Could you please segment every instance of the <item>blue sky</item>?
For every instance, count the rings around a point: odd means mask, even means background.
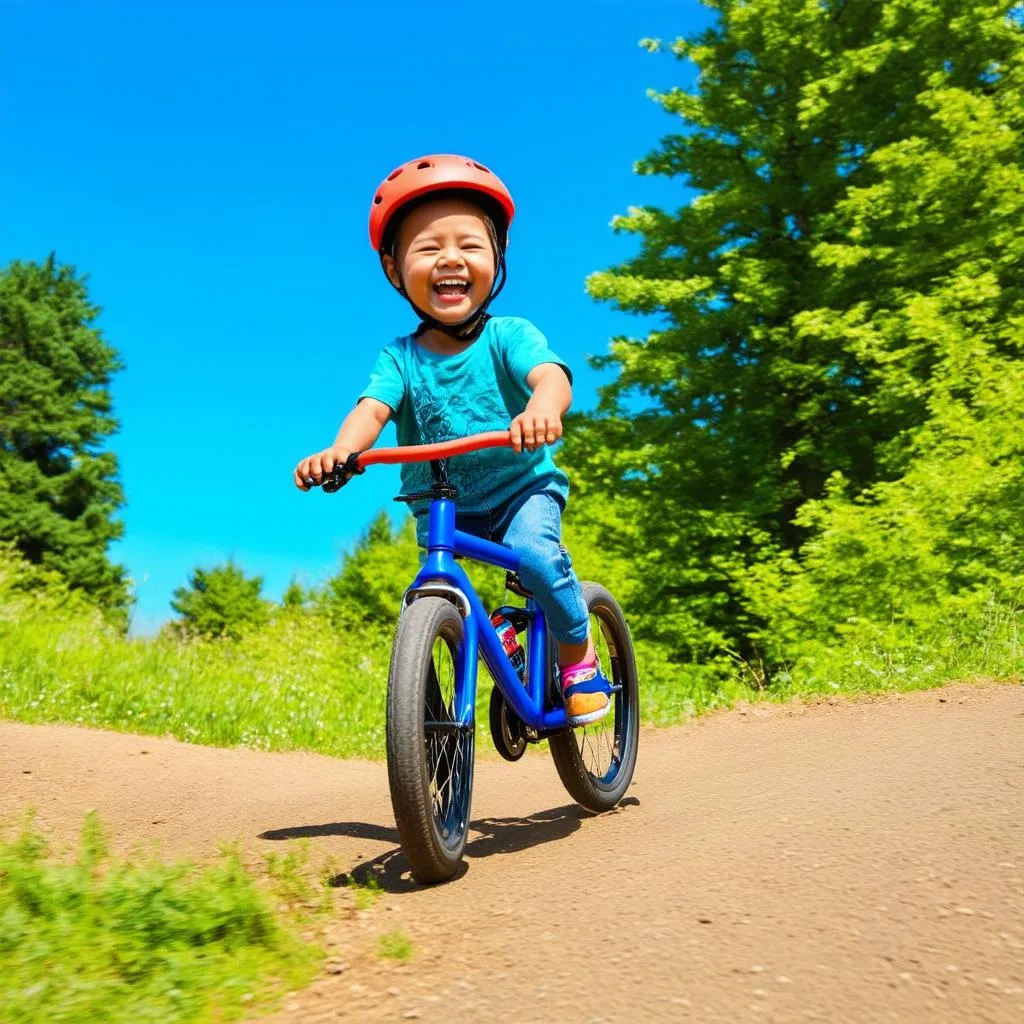
[[[111,551],[136,581],[135,631],[150,632],[171,615],[168,600],[193,567],[233,559],[265,580],[265,595],[277,598],[292,576],[313,584],[336,570],[342,553],[398,489],[397,469],[370,472],[339,495],[302,494],[289,481],[297,459],[330,443],[382,344],[413,327],[408,308],[383,279],[365,232],[369,203],[378,180],[403,161],[428,152],[463,152],[495,169],[519,204],[509,255],[509,284],[493,310],[533,319],[576,372],[576,407],[592,406],[601,377],[583,362],[617,334],[643,332],[642,323],[591,301],[584,291],[585,276],[633,254],[637,242],[611,233],[609,219],[632,204],[681,205],[689,198],[678,181],[637,177],[631,165],[679,126],[645,92],[690,83],[691,70],[668,55],[651,56],[637,46],[639,38],[687,35],[711,20],[696,0],[517,0],[516,4],[136,3],[0,0],[0,226],[0,259],[42,259],[51,251],[89,275],[91,298],[104,309],[99,326],[127,364],[112,388],[122,431],[113,438],[127,499],[124,538]]]

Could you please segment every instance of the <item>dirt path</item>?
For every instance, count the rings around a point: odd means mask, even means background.
[[[465,874],[449,885],[419,890],[403,874],[382,765],[312,756],[211,749],[169,741],[68,728],[0,724],[0,817],[32,804],[46,832],[73,838],[87,808],[97,808],[123,848],[159,840],[163,850],[208,854],[220,840],[239,836],[250,850],[284,849],[284,839],[310,836],[314,857],[332,855],[340,872],[376,873],[385,891],[371,911],[339,913],[327,937],[338,962],[310,989],[290,997],[278,1022],[351,1020],[496,1021],[1023,1021],[1024,1017],[1024,687],[956,688],[904,697],[751,709],[643,735],[634,787],[622,808],[601,818],[586,817],[570,804],[547,757],[539,754],[512,766],[496,761],[479,764]],[[377,937],[396,929],[411,939],[416,955],[406,964],[379,958]]]

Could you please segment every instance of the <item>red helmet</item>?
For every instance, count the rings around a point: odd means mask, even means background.
[[[483,165],[464,156],[445,154],[433,154],[409,161],[392,171],[377,189],[371,207],[369,225],[370,241],[375,251],[380,251],[388,224],[399,209],[412,200],[431,192],[459,189],[477,192],[496,202],[505,215],[506,227],[511,223],[515,210],[514,202],[507,188],[495,174]]]

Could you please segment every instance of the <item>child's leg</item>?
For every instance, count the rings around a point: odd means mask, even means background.
[[[503,536],[503,541],[521,554],[519,575],[525,587],[533,593],[544,612],[549,629],[557,643],[568,718],[576,725],[601,718],[608,708],[607,681],[600,675],[589,625],[589,616],[569,554],[560,541],[560,511],[558,503],[548,494],[542,492],[530,496],[517,510]]]
[[[533,593],[544,611],[549,629],[559,645],[560,664],[571,664],[585,659],[593,647],[589,637],[589,618],[579,581],[572,567],[571,557],[560,541],[560,509],[555,499],[547,493],[541,492],[532,495],[517,509],[501,539],[520,554],[519,576],[525,587]]]
[[[595,649],[592,636],[588,635],[587,639],[583,644],[558,643],[558,650],[559,666],[564,667],[593,660],[595,656]]]

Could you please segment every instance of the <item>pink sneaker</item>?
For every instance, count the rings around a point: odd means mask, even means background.
[[[590,661],[578,663],[561,669],[562,689],[568,723],[572,726],[586,725],[599,720],[609,711],[611,686],[601,671],[599,661],[595,658]]]

